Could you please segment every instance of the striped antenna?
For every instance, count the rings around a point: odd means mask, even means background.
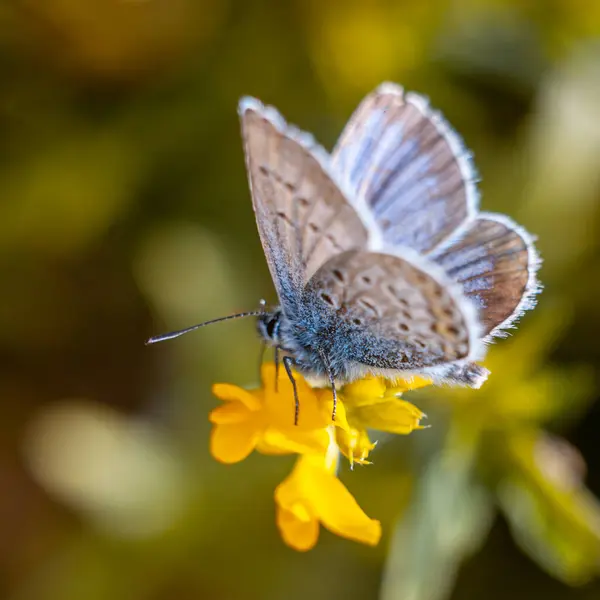
[[[250,311],[252,312],[247,312],[235,314],[211,320],[189,327],[185,329],[151,337],[144,344],[149,345],[168,340],[173,339],[185,334],[196,330],[204,326],[232,319],[242,318],[252,316],[259,316],[266,313],[263,311]]]

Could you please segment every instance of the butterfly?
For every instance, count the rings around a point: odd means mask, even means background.
[[[336,401],[336,386],[370,374],[393,378],[422,375],[437,382],[479,387],[490,373],[477,363],[484,358],[489,341],[504,334],[526,310],[531,309],[541,288],[536,275],[540,264],[532,235],[504,215],[480,212],[477,179],[470,152],[445,119],[431,108],[426,98],[386,82],[361,101],[330,155],[311,136],[288,124],[276,109],[248,96],[239,101],[239,109],[246,165],[258,231],[280,304],[273,309],[239,315],[258,315],[257,328],[264,341],[275,348],[293,385],[298,422],[299,401],[292,368],[311,379],[329,381]]]

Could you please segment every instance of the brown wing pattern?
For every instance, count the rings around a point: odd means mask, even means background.
[[[473,340],[471,334],[473,327],[477,332],[477,326],[466,302],[459,302],[451,293],[448,285],[441,285],[432,276],[400,257],[385,254],[351,251],[334,257],[321,267],[308,284],[325,310],[334,310],[348,332],[349,340],[354,331],[360,331],[365,343],[352,348],[354,360],[366,365],[405,370],[419,369],[453,362],[470,357]]]
[[[287,125],[274,109],[265,107],[253,99],[245,99],[239,104],[247,166],[259,233],[276,286],[283,280],[295,286],[302,286],[319,266],[335,255],[352,248],[365,247],[368,235],[361,220],[327,171],[327,157],[324,151],[314,143],[311,137]]]
[[[535,274],[539,263],[531,238],[527,233],[502,215],[484,214],[474,221],[459,239],[435,255],[434,260],[443,267],[450,277],[461,285],[466,296],[470,297],[478,307],[485,334],[496,333],[508,326],[525,310],[531,308],[538,286]]]

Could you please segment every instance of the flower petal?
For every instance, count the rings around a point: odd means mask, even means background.
[[[383,396],[386,390],[386,386],[384,380],[378,377],[367,377],[353,382],[344,386],[341,392],[346,403],[351,407],[360,406],[366,404],[371,404],[380,400]]]
[[[282,538],[287,545],[299,551],[307,551],[313,548],[317,544],[319,533],[319,524],[317,520],[313,518],[308,520],[300,519],[294,512],[278,507],[276,515],[276,522]]]
[[[274,381],[270,384],[265,380],[265,408],[268,422],[273,426],[283,430],[312,430],[326,427],[332,423],[331,410],[327,410],[320,401],[315,391],[311,388],[300,374],[294,372],[300,406],[298,424],[294,425],[295,405],[293,386],[284,370],[279,374],[277,391],[275,390]],[[268,365],[262,369],[266,377],[271,372]]]
[[[255,392],[254,394],[240,387],[231,384],[221,383],[217,383],[212,385],[212,393],[218,398],[223,401],[229,402],[236,401],[245,405],[249,410],[256,411],[261,409],[263,403],[260,398],[255,394],[260,394],[260,392]]]
[[[330,422],[330,417],[333,413],[333,395],[331,389],[320,389],[315,391],[322,410],[325,417],[328,421],[328,425],[334,425],[339,428],[349,431],[350,429],[347,418],[347,412],[342,397],[338,394],[336,409],[335,420]]]
[[[256,429],[253,423],[247,421],[242,423],[232,424],[215,425],[211,431],[210,444],[210,452],[215,459],[223,463],[229,464],[241,461],[247,457],[254,449],[260,435],[260,431]]]
[[[261,377],[262,387],[265,391],[274,392],[276,387],[275,383],[276,379],[280,379],[283,377],[287,378],[287,374],[284,369],[280,368],[278,373],[274,362],[269,362],[261,364]]]
[[[263,434],[262,439],[267,447],[278,449],[284,453],[295,453],[302,454],[315,453],[323,455],[326,453],[330,440],[327,430],[322,428],[312,431],[290,430],[283,431],[273,428],[268,428]]]
[[[293,475],[301,495],[309,503],[312,510],[324,526],[332,532],[343,537],[371,545],[377,545],[381,536],[381,526],[379,522],[368,517],[360,507],[352,495],[337,477],[325,469],[319,461],[319,457],[305,456],[300,458]]]
[[[240,423],[249,419],[251,413],[245,405],[240,402],[232,401],[215,408],[209,414],[209,419],[212,424],[229,424]]]
[[[336,440],[342,453],[350,461],[351,468],[355,462],[359,464],[369,464],[368,457],[371,451],[375,448],[376,444],[370,441],[367,431],[363,429],[351,429],[347,431],[338,428],[336,431]]]
[[[367,429],[375,429],[400,434],[409,434],[414,430],[423,428],[419,421],[426,415],[415,406],[408,402],[393,397],[375,405],[363,406],[352,411],[351,424],[360,424],[361,427]]]
[[[431,379],[417,376],[414,376],[408,379],[397,379],[389,383],[386,395],[395,395],[429,386],[433,383]]]
[[[270,455],[275,456],[282,455],[286,455],[294,453],[290,449],[272,445],[266,441],[264,437],[262,437],[256,442],[255,450],[264,455]]]

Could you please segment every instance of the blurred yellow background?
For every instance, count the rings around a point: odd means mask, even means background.
[[[597,370],[600,363],[600,3],[593,0],[318,1],[152,0],[13,0],[0,4],[0,314],[0,597],[10,600],[334,599],[430,600],[496,598],[592,599],[600,597],[600,456]],[[429,96],[472,148],[482,180],[482,208],[507,213],[539,236],[544,293],[513,339],[499,342],[490,354],[491,380],[479,391],[422,390],[409,399],[428,413],[431,428],[401,439],[381,438],[373,464],[341,475],[367,513],[383,522],[384,538],[375,550],[323,533],[316,549],[303,555],[284,546],[274,524],[273,489],[291,468],[293,458],[256,456],[232,467],[218,464],[208,455],[208,411],[218,403],[209,393],[213,381],[256,382],[259,347],[251,321],[229,322],[151,348],[143,345],[148,336],[256,306],[260,298],[275,299],[255,227],[244,167],[236,107],[239,96],[247,93],[277,106],[290,121],[313,133],[329,149],[360,98],[385,79]]]

